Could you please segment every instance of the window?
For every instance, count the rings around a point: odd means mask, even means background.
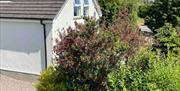
[[[74,0],[74,16],[80,16],[81,14],[81,4],[80,0]]]
[[[88,16],[89,14],[89,7],[84,7],[84,16]]]
[[[84,0],[84,4],[87,5],[89,5],[89,1],[88,0]]]
[[[96,12],[94,12],[94,18],[96,18]]]
[[[84,16],[88,16],[89,14],[89,0],[84,0],[84,13],[83,11]]]

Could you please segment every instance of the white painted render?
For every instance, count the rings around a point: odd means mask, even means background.
[[[12,71],[23,72],[23,73],[38,74],[45,68],[45,53],[44,49],[43,26],[41,25],[39,20],[18,20],[8,19],[10,20],[4,19],[0,19],[0,69]],[[47,30],[46,35],[47,33],[47,48],[49,58],[50,56],[50,52],[52,43],[50,42],[52,37],[51,34],[52,34],[50,30],[51,30],[51,23],[46,23]]]
[[[52,51],[53,47],[52,36],[52,21],[48,22],[44,22],[44,23],[46,27],[46,38],[47,52],[47,66],[52,64]]]
[[[66,0],[65,4],[64,4],[60,10],[55,18],[54,18],[52,27],[53,35],[53,39],[57,37],[58,32],[64,33],[65,31],[64,30],[69,26],[73,26],[73,21],[74,23],[73,19],[72,15],[73,17],[73,6],[72,8],[73,4],[73,0]]]
[[[55,18],[54,17],[53,24],[53,29],[52,27],[53,35],[53,39],[58,38],[58,34],[61,33],[62,35],[67,33],[66,32],[65,30],[69,27],[71,26],[73,28],[75,27],[74,23],[75,21],[79,23],[83,23],[84,22],[83,17],[83,4],[84,6],[83,1],[85,0],[81,0],[81,16],[77,17],[74,17],[74,0],[67,0],[64,5],[59,12]],[[94,0],[89,0],[89,17],[95,17],[93,18],[99,19],[100,15],[99,16],[97,9],[96,11],[96,7],[93,1]]]

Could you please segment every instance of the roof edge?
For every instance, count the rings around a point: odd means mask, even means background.
[[[26,18],[14,17],[0,17],[0,19],[18,19],[31,20],[52,20],[54,19],[48,18]]]
[[[95,5],[95,7],[99,15],[99,16],[103,16],[102,15],[101,9],[97,0],[92,0]]]
[[[53,19],[53,20],[57,19],[58,15],[61,14],[62,11],[69,0],[65,0],[65,1],[62,6],[57,13]]]

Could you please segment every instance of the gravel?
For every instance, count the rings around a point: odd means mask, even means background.
[[[33,88],[32,83],[35,81],[26,80],[22,78],[24,77],[20,76],[16,76],[18,75],[11,76],[0,74],[0,91],[36,91],[34,87]]]

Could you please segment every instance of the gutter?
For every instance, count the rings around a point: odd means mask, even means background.
[[[44,40],[44,44],[45,54],[45,70],[47,67],[47,48],[46,35],[46,25],[44,24],[42,19],[41,18],[40,23],[43,27]]]
[[[53,20],[53,18],[24,18],[18,17],[20,18],[16,17],[0,17],[0,19],[17,19],[30,20],[43,20],[41,19],[46,20]]]

